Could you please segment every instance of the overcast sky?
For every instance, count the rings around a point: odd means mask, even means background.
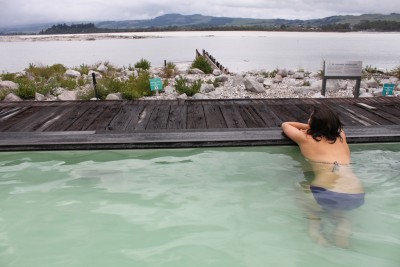
[[[178,13],[186,15],[195,14],[218,16],[254,18],[313,19],[336,15],[358,15],[368,13],[379,13],[383,14],[400,13],[400,0],[394,0],[0,0],[0,27],[47,22],[93,21],[114,20],[133,20],[150,19],[167,13]]]

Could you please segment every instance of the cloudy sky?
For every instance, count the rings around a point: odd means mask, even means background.
[[[150,19],[160,15],[171,13],[178,13],[186,15],[197,14],[217,16],[257,18],[263,18],[306,19],[321,18],[334,15],[356,15],[368,13],[379,13],[383,14],[400,13],[400,0],[394,0],[277,0],[0,0],[0,27],[47,22],[91,21],[114,20],[127,20]]]

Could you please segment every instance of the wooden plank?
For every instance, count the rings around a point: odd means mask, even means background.
[[[84,130],[101,114],[104,109],[104,105],[100,105],[94,101],[91,103],[86,103],[89,107],[89,109],[73,122],[66,130],[69,131],[80,131]]]
[[[265,103],[256,103],[258,104],[254,105],[253,106],[258,114],[262,119],[267,127],[277,127],[281,125],[283,121],[277,116],[275,114]]]
[[[29,122],[35,115],[35,113],[39,112],[41,109],[41,107],[35,107],[33,106],[17,114],[2,122],[0,126],[0,131],[14,131],[20,128]]]
[[[348,114],[350,114],[359,119],[362,124],[367,126],[374,125],[378,125],[381,123],[385,125],[388,124],[392,124],[391,122],[374,115],[372,113],[365,110],[354,105],[352,105],[344,104],[340,107],[346,110]]]
[[[139,130],[145,130],[153,112],[156,107],[157,102],[153,103],[149,102],[145,104],[144,108],[138,115],[138,117],[135,113],[134,115],[129,121],[127,126],[126,131]]]
[[[201,102],[189,102],[187,109],[187,129],[205,129],[206,127],[206,121],[203,106]]]
[[[339,116],[340,120],[344,126],[352,126],[365,125],[364,122],[352,114],[347,112],[347,110],[343,109],[341,106],[332,104],[330,105],[326,105],[332,110],[337,112]]]
[[[110,130],[109,125],[114,118],[120,111],[122,109],[122,105],[120,101],[112,101],[108,102],[107,100],[107,104],[103,111],[85,130],[91,131],[92,130]]]
[[[90,106],[83,103],[76,103],[72,104],[72,102],[70,106],[63,106],[63,107],[59,112],[57,116],[49,126],[42,130],[47,131],[64,131],[86,112],[89,110]]]
[[[172,105],[170,108],[169,114],[168,118],[167,129],[186,129],[187,117],[187,106],[185,105]]]
[[[252,106],[248,105],[243,105],[239,106],[239,112],[246,124],[247,128],[265,128],[266,126],[265,122],[262,119],[256,112]]]
[[[228,128],[220,108],[218,104],[210,102],[211,103],[206,103],[203,105],[206,121],[207,129],[213,129]]]
[[[170,110],[171,106],[166,104],[162,104],[155,107],[151,115],[148,123],[146,129],[150,130],[157,129],[166,129],[167,127],[168,122],[168,118],[170,114]]]
[[[42,132],[40,133],[0,133],[0,151],[43,150],[66,150],[89,149],[122,149],[165,148],[202,147],[246,146],[263,145],[295,145],[291,140],[283,136],[280,128],[275,127],[267,129],[229,129],[214,131],[203,130],[171,131],[159,131],[153,132],[143,131],[128,133],[117,133],[108,131],[99,133],[93,132],[63,132],[58,134]],[[346,128],[347,142],[352,143],[379,142],[400,142],[400,125],[388,126],[352,127]]]
[[[18,106],[14,106],[10,107],[2,108],[0,111],[0,122],[3,122],[8,119],[19,114],[19,113],[23,112],[29,108],[30,107]]]
[[[108,126],[108,130],[113,131],[124,131],[127,127],[130,121],[130,120],[134,120],[135,116],[137,122],[138,118],[144,107],[144,105],[138,104],[134,102],[130,101],[127,102],[123,102],[123,103],[120,110],[114,117]]]
[[[229,128],[246,128],[247,126],[241,115],[239,111],[238,105],[226,104],[228,105],[221,105],[220,108],[227,126]]]

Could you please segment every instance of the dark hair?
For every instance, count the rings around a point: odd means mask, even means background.
[[[341,122],[337,114],[327,107],[318,107],[317,105],[314,109],[310,117],[309,123],[310,127],[307,131],[307,134],[311,135],[313,139],[317,141],[321,141],[324,136],[330,143],[334,144],[339,136],[341,142],[343,139],[340,134],[343,127]]]

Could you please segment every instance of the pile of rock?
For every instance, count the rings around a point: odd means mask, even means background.
[[[309,98],[332,97],[353,97],[353,92],[355,88],[355,81],[349,80],[328,80],[326,95],[321,96],[322,79],[318,73],[299,70],[291,70],[281,69],[273,73],[272,75],[264,70],[233,74],[222,74],[221,71],[215,70],[212,74],[206,75],[201,70],[195,69],[190,69],[188,65],[177,65],[178,76],[169,80],[169,85],[156,95],[142,98],[147,99],[172,100],[177,99],[232,99],[255,98]],[[382,95],[382,86],[379,84],[392,83],[396,84],[394,95],[400,97],[400,83],[398,78],[394,77],[380,78],[382,79],[371,78],[365,79],[361,82],[360,97],[370,97]],[[65,101],[78,100],[79,93],[93,90],[93,86],[90,83],[84,86],[79,87],[74,90],[69,90],[62,88],[55,88],[52,95],[46,95],[36,94],[35,100],[40,101]],[[201,80],[202,84],[200,92],[191,97],[184,94],[179,94],[174,88],[175,78],[184,77],[190,82]],[[77,79],[82,78],[89,81],[93,73],[98,80],[102,79],[102,73],[107,72],[107,67],[103,65],[99,65],[96,70],[91,70],[88,75],[83,75],[78,71],[70,69],[65,72],[65,76]],[[4,101],[21,101],[21,99],[12,92],[18,89],[18,84],[11,81],[0,81],[0,90],[6,90],[11,91],[4,99]],[[124,81],[128,80],[130,76],[138,74],[136,70],[130,70],[123,68],[115,75],[120,81]],[[122,100],[122,93],[114,93],[107,96],[106,100]],[[162,76],[163,68],[151,68],[151,76]]]

